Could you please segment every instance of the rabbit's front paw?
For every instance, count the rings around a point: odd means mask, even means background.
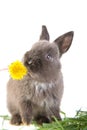
[[[18,114],[14,114],[16,115],[13,115],[10,121],[11,124],[14,125],[20,125],[22,123],[21,116]]]
[[[44,123],[50,123],[52,121],[46,116],[40,116],[40,115],[35,118],[35,119],[37,123],[42,125]]]
[[[31,121],[31,117],[29,115],[25,115],[22,117],[22,121],[24,125],[29,125]]]

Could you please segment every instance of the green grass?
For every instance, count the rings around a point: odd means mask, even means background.
[[[51,123],[43,123],[43,125],[42,126],[38,126],[35,122],[35,126],[39,127],[38,128],[38,130],[87,130],[87,111],[84,111],[80,110],[78,111],[77,111],[75,116],[73,117],[66,117],[66,115],[63,111],[62,114],[64,115],[64,119],[63,117],[62,121],[58,121],[54,116],[54,119],[55,121]],[[3,127],[5,122],[5,121],[10,119],[11,118],[7,115],[3,116],[2,114],[0,117],[1,119],[2,117],[2,129],[0,129],[1,130],[7,130]]]
[[[42,126],[40,126],[39,130],[87,130],[87,111],[83,111],[79,110],[78,112],[77,110],[75,117],[70,118],[65,116],[62,121],[58,121],[55,117],[55,121],[49,124],[44,123]]]
[[[4,124],[6,120],[10,120],[10,117],[7,115],[0,115],[0,118],[2,118],[2,122],[0,127],[1,129],[0,130],[6,130],[8,129],[4,128]]]

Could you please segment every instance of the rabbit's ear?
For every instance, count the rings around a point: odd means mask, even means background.
[[[40,36],[40,40],[48,40],[48,42],[50,38],[49,35],[48,31],[45,25],[42,26],[42,31]]]
[[[58,45],[60,53],[60,55],[61,55],[66,52],[67,52],[71,45],[73,38],[74,33],[75,32],[72,31],[68,32],[57,38],[54,42]]]

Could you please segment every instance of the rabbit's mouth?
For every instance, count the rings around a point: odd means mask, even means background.
[[[34,75],[30,70],[28,73],[28,75],[29,77],[33,79],[34,79],[35,76]]]
[[[29,60],[25,63],[25,64],[30,71],[34,73],[39,72],[41,70],[42,64],[41,60],[40,59],[36,59],[36,60],[31,59]]]

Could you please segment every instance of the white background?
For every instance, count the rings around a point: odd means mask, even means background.
[[[68,116],[73,116],[75,113],[75,111],[81,108],[87,110],[87,101],[86,103],[87,97],[87,1],[85,0],[32,0],[0,0],[0,69],[2,69],[6,67],[12,62],[16,60],[21,60],[25,52],[30,49],[30,48],[34,42],[38,41],[41,30],[41,27],[43,24],[46,25],[50,33],[51,41],[52,41],[59,36],[69,31],[74,31],[74,37],[72,45],[69,51],[65,54],[63,56],[61,59],[62,65],[62,71],[64,76],[64,80],[65,88],[63,97],[61,105],[61,110],[65,112]],[[8,112],[6,106],[6,84],[9,78],[9,74],[8,71],[0,71],[0,114],[8,114]]]

